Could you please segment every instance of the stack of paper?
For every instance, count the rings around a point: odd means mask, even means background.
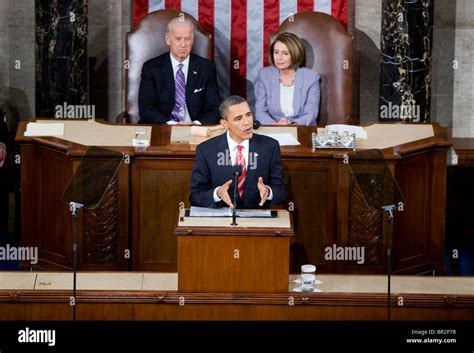
[[[189,217],[232,217],[232,209],[227,207],[221,208],[209,208],[192,206],[190,210]],[[259,217],[264,218],[271,218],[271,210],[236,210],[236,217],[251,218]]]
[[[64,123],[35,123],[29,122],[27,126],[24,136],[64,136]]]
[[[269,134],[261,134],[270,137],[278,141],[281,147],[282,146],[291,146],[300,145],[300,144],[296,138],[290,133],[277,133],[271,134],[267,133]]]

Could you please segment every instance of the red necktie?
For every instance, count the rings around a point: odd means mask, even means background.
[[[244,184],[246,177],[246,169],[245,160],[243,155],[242,150],[244,147],[242,145],[238,145],[237,148],[236,161],[236,165],[241,165],[242,167],[242,173],[239,177],[238,182],[238,193],[240,198],[242,199],[243,194],[244,190]]]

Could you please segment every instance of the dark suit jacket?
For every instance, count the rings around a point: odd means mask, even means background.
[[[144,63],[142,70],[142,77],[139,92],[139,112],[140,118],[139,123],[162,124],[170,120],[175,101],[175,80],[169,52],[150,60]],[[211,61],[190,53],[189,67],[186,82],[186,104],[191,120],[198,120],[203,124],[216,124],[220,120],[218,108],[220,103],[220,100],[217,82],[215,65]]]
[[[283,178],[283,170],[279,145],[276,140],[262,135],[254,134],[249,143],[249,160],[247,167],[247,174],[244,186],[243,201],[238,196],[237,208],[259,208],[260,194],[257,185],[258,177],[262,177],[265,184],[272,188],[273,199],[263,204],[266,208],[271,204],[283,204],[287,198],[287,185]],[[226,134],[222,134],[198,145],[196,149],[196,157],[192,173],[190,187],[190,202],[192,206],[211,207],[221,207],[228,206],[223,202],[215,203],[213,199],[214,189],[233,178],[232,173],[232,166],[230,160],[222,166],[223,156],[230,156],[228,144]],[[229,195],[233,198],[234,182],[229,189]],[[252,158],[255,158],[255,169],[251,166]]]

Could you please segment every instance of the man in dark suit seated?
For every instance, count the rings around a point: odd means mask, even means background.
[[[170,21],[167,28],[166,43],[170,48],[170,52],[163,54],[144,63],[142,70],[142,77],[139,92],[139,112],[140,118],[139,123],[160,124],[216,124],[219,120],[219,114],[218,109],[220,101],[215,66],[211,61],[191,53],[194,36],[194,24],[188,19],[179,17]]]
[[[287,197],[287,185],[283,178],[283,172],[279,144],[276,140],[269,137],[253,133],[253,115],[246,100],[238,96],[230,96],[221,103],[219,110],[221,117],[221,124],[228,129],[226,133],[208,140],[198,145],[196,149],[196,156],[190,184],[190,201],[192,206],[211,207],[233,207],[231,195],[233,188],[233,165],[242,165],[242,172],[238,180],[237,208],[256,208],[260,206],[267,207],[271,204],[283,204]]]

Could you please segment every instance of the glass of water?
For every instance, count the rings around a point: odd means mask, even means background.
[[[316,282],[316,266],[314,265],[309,264],[301,266],[301,290],[305,292],[313,292],[314,290],[314,286]]]
[[[317,142],[318,142],[320,146],[325,146],[327,142],[328,139],[326,131],[318,130],[317,135]]]
[[[351,141],[352,138],[348,131],[344,131],[341,138],[341,142],[345,145],[348,145]]]

